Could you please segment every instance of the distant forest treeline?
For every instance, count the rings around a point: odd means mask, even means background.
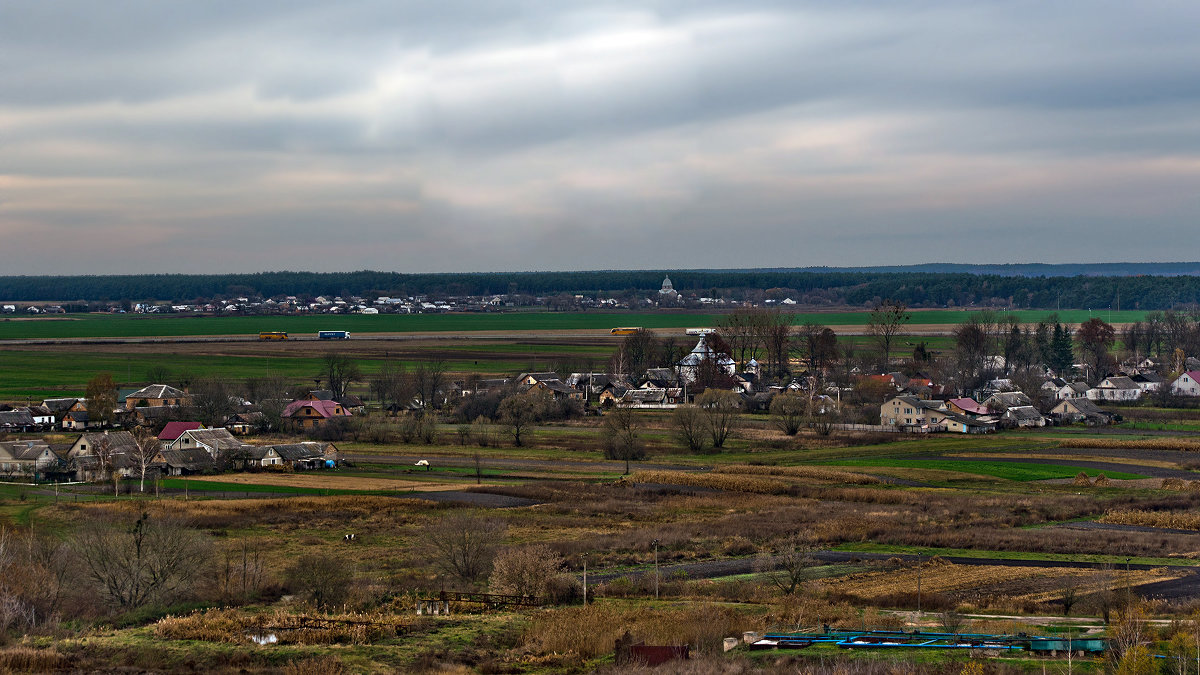
[[[805,305],[865,306],[888,297],[915,307],[969,306],[978,305],[1041,309],[1063,308],[1155,310],[1200,303],[1200,276],[1016,276],[997,274],[783,270],[671,270],[663,271],[610,271],[410,274],[368,271],[337,273],[286,272],[204,275],[0,276],[0,300],[33,302],[74,301],[166,300],[185,303],[204,298],[250,296],[383,295],[403,297],[413,295],[456,296],[516,293],[543,296],[561,293],[651,293],[659,288],[665,273],[670,275],[676,289],[684,294],[750,296],[790,297]]]

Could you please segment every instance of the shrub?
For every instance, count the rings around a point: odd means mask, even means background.
[[[325,609],[343,602],[349,596],[349,587],[354,578],[352,564],[345,560],[328,555],[318,554],[309,554],[303,556],[287,569],[285,577],[289,588],[303,595],[319,609]]]
[[[522,548],[512,548],[501,551],[495,559],[489,585],[493,593],[544,598],[552,580],[557,576],[562,564],[562,558],[545,544],[539,544]]]

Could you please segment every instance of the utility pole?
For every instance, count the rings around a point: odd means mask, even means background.
[[[588,553],[582,553],[581,557],[583,561],[583,599],[584,607],[587,607],[587,559]]]
[[[655,538],[652,543],[654,550],[655,581],[655,599],[659,600],[659,578],[658,555],[658,550],[659,540]]]
[[[922,554],[918,553],[917,587],[918,595],[918,623],[922,618],[921,595],[921,576]]]

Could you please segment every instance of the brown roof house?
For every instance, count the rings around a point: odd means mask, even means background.
[[[187,392],[168,385],[158,384],[151,384],[127,395],[125,402],[126,409],[131,410],[137,407],[178,406],[183,405],[188,397]]]

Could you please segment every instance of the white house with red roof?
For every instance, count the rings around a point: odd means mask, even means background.
[[[1200,371],[1191,370],[1183,373],[1171,383],[1170,390],[1173,394],[1187,396],[1200,396]]]
[[[203,429],[204,425],[199,422],[172,421],[167,423],[159,434],[158,439],[165,442],[170,443],[178,439],[184,432],[194,430]]]

